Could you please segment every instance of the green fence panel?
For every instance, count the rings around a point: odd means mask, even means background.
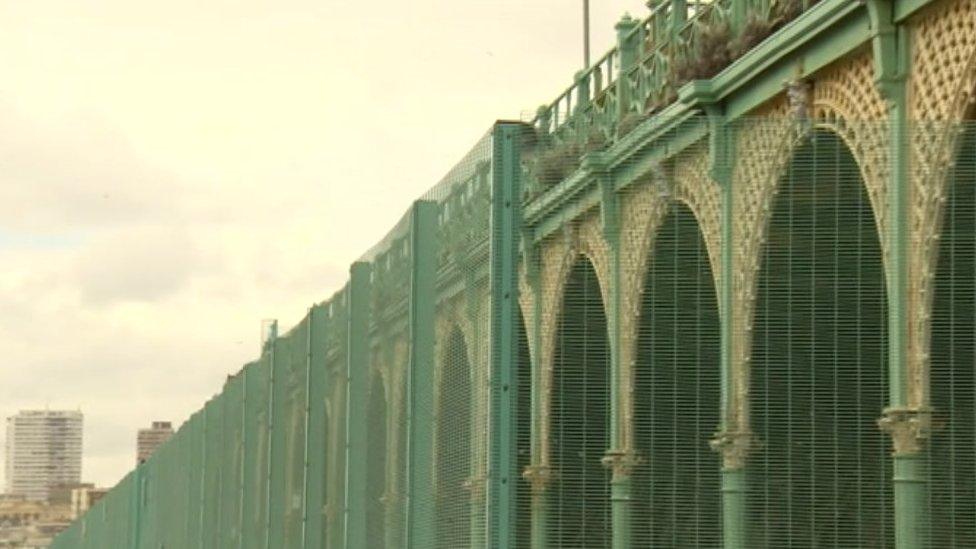
[[[301,547],[303,467],[305,440],[305,378],[308,349],[307,334],[307,318],[287,334],[275,340],[273,399],[274,404],[272,437],[271,496],[270,533],[276,547],[291,549]]]
[[[203,489],[204,471],[204,465],[205,417],[202,410],[195,413],[188,422],[189,447],[188,476],[187,504],[185,509],[187,518],[187,531],[186,548],[203,549],[201,524],[203,507],[202,503],[204,495]]]
[[[241,504],[243,464],[244,392],[244,377],[242,372],[239,372],[226,381],[222,395],[223,407],[223,440],[221,458],[223,473],[221,481],[220,538],[219,548],[224,549],[241,549]]]
[[[245,428],[246,436],[244,454],[244,502],[243,511],[244,519],[242,529],[244,549],[264,549],[266,540],[267,514],[267,478],[269,439],[268,415],[270,379],[270,355],[266,349],[260,360],[246,367],[245,392]]]
[[[207,548],[215,548],[219,546],[219,541],[222,495],[221,490],[223,469],[221,461],[223,446],[223,400],[222,395],[217,395],[207,403],[204,409],[205,420],[204,429],[205,433],[202,490],[202,508],[201,512],[202,530],[201,535],[202,545]]]

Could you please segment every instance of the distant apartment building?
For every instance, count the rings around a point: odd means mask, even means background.
[[[15,415],[7,418],[7,432],[5,456],[6,493],[14,495],[21,495],[29,501],[48,501],[52,486],[62,484],[77,484],[81,479],[83,415],[80,411],[22,411]]]
[[[152,423],[151,427],[147,429],[142,429],[138,431],[137,440],[137,463],[143,463],[167,440],[174,434],[171,422],[156,421]]]
[[[77,487],[71,491],[69,506],[71,519],[76,520],[96,504],[109,490],[105,488],[96,488],[91,485]]]

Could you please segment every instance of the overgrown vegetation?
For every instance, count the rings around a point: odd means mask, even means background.
[[[657,112],[677,100],[677,90],[689,81],[711,79],[820,0],[773,0],[767,12],[758,11],[750,13],[739,31],[734,31],[726,16],[696,21],[690,47],[675,49],[671,57],[667,83],[662,91],[647,99],[643,112],[630,112],[617,122],[614,132],[617,139],[626,136]],[[561,181],[579,169],[582,156],[589,152],[603,150],[610,144],[607,136],[598,128],[591,126],[584,139],[567,138],[553,142],[549,136],[534,136],[533,145],[527,152],[527,166],[541,190]]]
[[[582,157],[587,153],[601,151],[607,148],[609,141],[603,131],[593,126],[587,133],[585,139],[581,140],[571,138],[546,146],[543,139],[538,140],[541,146],[537,145],[530,155],[529,166],[537,182],[547,187],[565,179],[579,168]]]

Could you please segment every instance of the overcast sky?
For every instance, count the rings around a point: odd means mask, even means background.
[[[426,0],[357,2],[328,0],[167,0],[0,0],[0,357],[0,417],[28,408],[80,408],[85,414],[84,479],[111,486],[135,464],[135,430],[157,419],[179,424],[221,387],[225,377],[257,354],[261,319],[278,318],[286,329],[344,283],[350,262],[381,238],[414,199],[444,174],[498,118],[520,118],[564,89],[581,63],[580,0],[505,0],[493,2]],[[592,0],[594,57],[613,44],[613,24],[625,11],[644,17],[642,0]]]

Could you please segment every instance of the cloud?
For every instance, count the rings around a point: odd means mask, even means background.
[[[132,147],[126,138],[105,120],[90,113],[63,117],[49,123],[23,116],[8,104],[0,103],[0,125],[5,129],[0,134],[0,226],[46,233],[171,219],[178,213],[176,198],[180,193],[174,178],[164,170],[150,165]]]
[[[128,230],[111,233],[92,243],[79,255],[74,266],[74,276],[83,299],[86,303],[97,306],[110,305],[117,302],[132,301],[152,302],[162,299],[178,292],[209,263],[185,229],[177,227],[152,227],[134,227]]]

